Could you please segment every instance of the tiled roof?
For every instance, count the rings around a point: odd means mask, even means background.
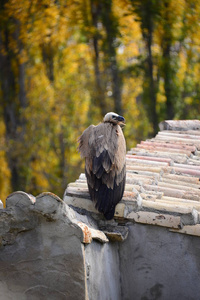
[[[142,142],[128,152],[126,157],[127,165],[127,172],[125,192],[123,198],[116,207],[115,218],[119,220],[127,220],[139,223],[162,226],[167,227],[171,231],[193,235],[200,236],[200,131],[200,121],[196,120],[190,120],[186,121],[165,121],[160,124],[161,131],[153,138]],[[69,184],[65,192],[64,201],[69,205],[83,209],[98,214],[89,196],[85,175],[81,174],[79,178],[76,182]]]

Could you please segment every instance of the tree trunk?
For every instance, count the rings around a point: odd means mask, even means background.
[[[145,61],[143,61],[144,76],[143,83],[143,103],[148,115],[149,120],[153,126],[153,130],[152,134],[155,135],[158,130],[158,115],[156,110],[157,98],[157,90],[159,77],[157,74],[157,78],[154,78],[155,75],[154,72],[155,71],[152,51],[153,38],[154,28],[158,21],[158,16],[160,16],[161,1],[147,0],[140,1],[138,0],[130,0],[132,5],[133,11],[137,14],[145,44],[146,50],[146,55],[147,57]]]
[[[93,59],[94,65],[95,76],[96,90],[95,96],[97,104],[100,108],[101,114],[103,117],[107,112],[106,102],[105,93],[105,89],[100,69],[99,62],[99,43],[98,24],[98,20],[101,12],[100,3],[96,2],[92,0],[90,2],[91,7],[92,23],[92,24],[95,29],[95,32],[92,38],[94,53]]]
[[[106,32],[106,47],[107,55],[109,63],[109,67],[111,75],[112,87],[112,95],[114,102],[114,104],[115,112],[121,115],[123,114],[122,105],[121,89],[122,83],[119,72],[117,61],[116,46],[115,46],[117,35],[117,25],[112,12],[112,1],[104,1],[102,5],[104,5],[103,10],[103,24],[105,28]]]
[[[60,165],[59,167],[61,174],[61,185],[63,192],[66,188],[67,184],[67,173],[68,169],[67,160],[65,153],[66,149],[66,146],[64,142],[64,129],[62,125],[62,127],[59,136],[59,141],[60,153],[60,157],[59,161]]]
[[[49,44],[44,44],[41,46],[42,52],[42,56],[44,64],[45,62],[46,69],[46,73],[49,80],[52,84],[54,81],[54,55],[53,50],[51,44],[52,43],[47,43]]]
[[[164,81],[164,85],[166,100],[166,115],[168,120],[172,120],[174,117],[174,109],[173,104],[172,91],[173,87],[171,85],[171,79],[172,81],[171,75],[170,56],[170,43],[167,42],[167,43],[163,50],[163,58],[164,62],[163,71]]]
[[[10,47],[9,42],[10,34],[9,29],[9,25],[8,22],[2,30],[3,40],[0,35],[0,49],[5,50],[0,52],[0,61],[1,75],[0,77],[2,93],[1,103],[3,108],[4,120],[6,129],[7,157],[8,163],[11,173],[11,184],[13,190],[18,190],[24,188],[24,179],[22,175],[21,169],[24,167],[20,165],[19,158],[19,153],[16,154],[16,146],[19,146],[20,142],[22,145],[23,134],[25,131],[25,119],[21,110],[26,107],[26,103],[25,80],[25,66],[18,61],[18,57],[15,53]],[[21,44],[20,43],[19,36],[19,25],[13,19],[8,21],[15,23],[16,29],[13,35],[17,45]],[[15,60],[18,71],[15,75],[12,66],[12,61]],[[22,45],[18,48],[19,54],[22,49]],[[16,74],[19,75],[16,81]],[[17,81],[18,79],[18,88],[17,85]]]
[[[171,62],[172,58],[171,57],[171,53],[172,37],[170,19],[168,7],[170,2],[166,1],[164,3],[165,8],[164,25],[164,32],[162,44],[163,48],[163,69],[164,85],[166,100],[166,116],[168,120],[172,120],[174,118],[174,114],[173,95],[173,86],[172,82],[173,78],[172,78],[174,74],[176,73],[172,71]]]
[[[156,93],[155,84],[153,76],[153,65],[152,48],[151,50],[152,44],[152,25],[150,24],[147,41],[148,56],[147,60],[148,64],[149,82],[149,87],[150,105],[150,111],[151,109],[150,118],[151,119],[153,126],[153,132],[154,136],[157,132],[158,130],[158,118],[156,110]]]

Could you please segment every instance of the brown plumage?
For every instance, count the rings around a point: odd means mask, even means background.
[[[116,205],[122,198],[124,191],[126,176],[126,145],[123,133],[120,125],[124,124],[125,119],[115,113],[111,112],[105,115],[103,122],[96,126],[92,125],[87,128],[79,138],[79,152],[81,153],[81,157],[85,157],[85,172],[87,180],[89,192],[92,200],[95,202],[95,206],[99,212],[103,213],[106,219],[112,219],[114,215]]]

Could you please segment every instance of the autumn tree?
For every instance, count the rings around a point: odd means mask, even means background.
[[[153,133],[156,134],[158,127],[158,115],[156,109],[157,98],[158,84],[158,76],[156,76],[155,58],[154,57],[152,48],[153,48],[155,29],[157,25],[160,15],[160,1],[149,0],[141,1],[134,0],[130,0],[131,6],[132,4],[132,9],[135,14],[137,19],[140,23],[142,34],[144,40],[145,46],[145,50],[144,54],[141,58],[142,67],[144,71],[143,94],[143,102],[146,107],[149,117],[150,121],[152,122],[153,128]]]
[[[122,83],[118,64],[117,59],[117,55],[116,53],[118,45],[118,41],[117,39],[120,34],[118,27],[118,21],[116,17],[113,12],[113,5],[112,1],[105,0],[101,2],[102,6],[102,23],[105,28],[106,36],[103,42],[103,50],[105,54],[104,62],[110,76],[111,84],[111,91],[114,102],[114,109],[118,114],[122,114],[122,99],[121,95]]]
[[[36,194],[44,190],[53,190],[61,196],[64,190],[77,162],[78,154],[76,154],[76,139],[80,133],[88,108],[84,102],[88,103],[88,94],[84,93],[85,77],[76,78],[82,66],[86,66],[87,53],[78,48],[83,46],[77,42],[74,37],[76,30],[70,33],[69,25],[72,11],[64,3],[52,1],[23,1],[5,1],[1,7],[1,13],[4,17],[1,20],[1,65],[5,75],[1,77],[1,100],[6,128],[6,144],[7,156],[11,174],[12,190],[22,189]],[[82,110],[82,116],[76,112],[77,108]],[[72,56],[74,49],[77,56]],[[76,125],[79,120],[80,126]],[[72,158],[75,154],[76,159]]]
[[[179,110],[177,114],[178,118],[186,119],[190,118],[199,118],[200,110],[200,88],[199,79],[200,71],[199,58],[200,48],[199,39],[200,29],[199,25],[200,5],[200,1],[189,0],[184,2],[184,9],[182,14],[181,35],[181,40],[180,63],[181,67],[178,73],[178,77],[180,85],[181,97],[181,102],[178,106]]]
[[[124,131],[128,149],[138,142],[156,133],[158,129],[158,122],[165,118],[199,118],[200,114],[199,98],[200,94],[199,26],[200,0],[161,1],[147,0],[142,1],[134,0],[79,0],[75,1],[53,0],[3,0],[0,4],[0,65],[1,69],[0,80],[0,196],[5,198],[7,194],[16,189],[22,189],[35,195],[48,189],[61,196],[68,182],[74,180],[83,170],[83,163],[77,151],[77,138],[89,124],[97,124],[105,113],[112,110],[124,115],[127,121]]]
[[[184,8],[184,1],[179,1],[178,3],[174,3],[174,1],[162,1],[161,11],[160,16],[161,16],[157,34],[158,39],[160,39],[159,44],[161,49],[160,70],[160,74],[164,81],[164,87],[166,102],[165,115],[164,113],[163,118],[168,119],[172,119],[175,117],[177,110],[177,103],[180,103],[180,84],[177,79],[177,73],[179,69],[179,57],[182,45],[181,43],[182,37],[181,22],[183,18]]]
[[[17,16],[13,15],[9,5],[9,1],[6,0],[1,2],[0,12],[1,16],[0,28],[1,32],[0,39],[0,47],[1,89],[2,93],[1,100],[1,105],[3,109],[3,113],[6,131],[7,156],[9,167],[11,171],[11,185],[14,190],[20,187],[22,188],[26,179],[24,170],[24,166],[18,154],[25,152],[25,149],[20,146],[24,144],[24,136],[26,129],[26,119],[23,113],[28,104],[26,95],[25,82],[25,62],[23,56],[24,46],[21,37],[21,23]]]
[[[80,6],[81,8],[83,21],[81,28],[82,32],[91,46],[94,68],[95,84],[96,90],[94,96],[95,101],[100,109],[101,116],[104,116],[108,110],[114,110],[120,114],[122,114],[122,99],[121,95],[122,83],[117,56],[118,38],[120,35],[117,17],[115,15],[113,9],[113,2],[110,0],[105,0],[100,2],[93,0],[88,1],[90,2],[84,1],[84,6]]]

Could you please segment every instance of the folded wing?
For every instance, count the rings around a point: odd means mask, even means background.
[[[79,150],[82,157],[85,157],[85,172],[88,184],[89,193],[92,199],[95,203],[95,207],[108,219],[112,219],[114,214],[116,204],[120,201],[123,195],[126,175],[126,166],[125,162],[126,150],[125,140],[121,129],[119,125],[114,126],[109,123],[102,123],[96,126],[92,125],[85,130],[79,139]]]

